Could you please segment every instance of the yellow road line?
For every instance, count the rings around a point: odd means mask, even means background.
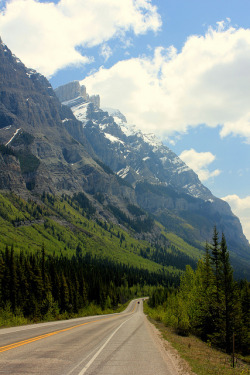
[[[82,326],[96,322],[99,322],[105,320],[112,319],[117,317],[119,316],[114,316],[106,318],[105,318],[92,321],[79,324],[74,326],[59,330],[53,332],[38,336],[28,339],[18,342],[4,346],[0,347],[0,353],[6,351],[25,345],[42,339],[45,338],[55,335],[59,333],[65,332],[81,326]],[[133,313],[136,307],[136,303],[134,307],[134,308],[131,313]]]

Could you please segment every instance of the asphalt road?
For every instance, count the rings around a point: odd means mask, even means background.
[[[154,341],[144,314],[142,300],[139,304],[136,300],[131,303],[124,313],[90,317],[18,327],[9,328],[0,330],[0,374],[9,375],[39,374],[54,375],[113,375],[177,375],[163,357],[160,350]]]

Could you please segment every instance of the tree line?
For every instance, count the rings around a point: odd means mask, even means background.
[[[46,255],[44,247],[38,252],[34,254],[14,251],[14,247],[6,246],[5,250],[0,252],[0,309],[4,309],[8,305],[12,312],[21,314],[25,317],[32,319],[56,318],[61,314],[80,314],[82,309],[92,303],[99,306],[103,309],[116,308],[120,303],[124,303],[136,295],[148,292],[147,286],[160,284],[171,285],[177,282],[177,277],[163,272],[156,273],[122,264],[113,262],[108,259],[100,259],[88,253],[83,255],[80,243],[76,249],[76,254],[71,258],[62,255]]]
[[[206,244],[206,248],[204,259],[198,262],[196,270],[187,265],[185,274],[182,276],[179,288],[173,291],[165,288],[157,288],[150,299],[149,303],[151,307],[163,306],[163,314],[162,319],[166,324],[174,327],[179,334],[186,335],[190,333],[195,334],[205,341],[224,350],[228,353],[232,353],[233,340],[237,351],[245,354],[249,353],[250,343],[249,339],[250,323],[250,283],[245,280],[235,281],[233,275],[233,270],[231,266],[225,237],[223,233],[220,242],[218,233],[215,227],[211,244]]]

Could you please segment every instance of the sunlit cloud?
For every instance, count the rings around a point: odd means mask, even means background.
[[[228,202],[234,214],[239,217],[243,228],[243,231],[248,240],[250,241],[250,196],[248,196],[244,198],[240,198],[239,196],[235,195],[228,195],[228,196],[221,198],[224,200]]]
[[[210,127],[220,127],[221,138],[230,135],[241,135],[248,143],[250,139],[250,114],[249,110],[250,94],[250,29],[236,29],[221,22],[217,29],[209,28],[204,36],[190,36],[179,53],[174,47],[165,48],[161,46],[150,52],[148,56],[141,56],[120,61],[109,69],[102,68],[92,76],[87,77],[83,82],[91,93],[97,93],[101,95],[103,105],[107,107],[113,106],[120,109],[127,117],[129,122],[134,123],[144,131],[152,131],[164,137],[178,133],[186,133],[189,128],[204,124]]]
[[[124,39],[127,32],[132,32],[136,35],[143,34],[150,30],[156,32],[161,26],[161,20],[156,7],[152,5],[150,0],[142,0],[138,1],[126,0],[119,2],[115,0],[93,0],[89,1],[79,0],[62,0],[57,3],[49,2],[43,3],[33,0],[9,0],[0,12],[0,34],[3,40],[14,53],[28,66],[36,69],[41,73],[47,76],[51,76],[57,71],[67,66],[88,64],[92,60],[88,55],[88,48],[100,45],[115,37]],[[83,47],[85,52],[82,56],[77,46]]]
[[[215,160],[215,156],[210,152],[197,152],[193,149],[189,149],[191,150],[184,150],[179,156],[186,164],[198,174],[199,178],[201,181],[205,181],[213,177],[219,176],[218,175],[222,172],[218,169],[211,171],[207,167]]]

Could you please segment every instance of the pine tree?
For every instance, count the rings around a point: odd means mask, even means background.
[[[222,234],[221,247],[221,254],[220,254],[222,266],[222,278],[221,283],[223,295],[224,314],[223,319],[225,327],[225,347],[227,352],[230,353],[231,351],[231,339],[233,332],[232,333],[233,327],[233,312],[234,296],[233,289],[234,291],[233,271],[229,261],[229,254],[227,248],[226,240],[224,234]]]
[[[214,308],[216,304],[215,281],[213,270],[211,264],[211,258],[210,251],[208,243],[206,243],[205,250],[204,261],[199,262],[197,269],[196,274],[200,275],[198,282],[200,282],[200,287],[199,291],[197,298],[200,301],[197,305],[197,312],[198,310],[196,326],[197,333],[203,340],[207,341],[212,334],[215,330],[215,326],[214,315],[215,313]]]
[[[4,260],[2,256],[2,254],[0,254],[0,308],[4,307],[3,306],[3,293],[4,279],[3,281],[4,277],[5,269],[5,264]]]
[[[14,253],[14,247],[13,245],[11,246],[10,259],[9,267],[10,271],[10,279],[11,283],[10,290],[10,300],[12,307],[12,309],[14,312],[17,306],[17,293],[18,285],[16,269],[16,263]]]
[[[218,233],[216,227],[214,227],[212,247],[212,256],[211,258],[214,269],[215,275],[216,295],[218,305],[220,302],[220,285],[221,277],[220,273],[221,269],[221,264],[220,250],[219,246]]]

